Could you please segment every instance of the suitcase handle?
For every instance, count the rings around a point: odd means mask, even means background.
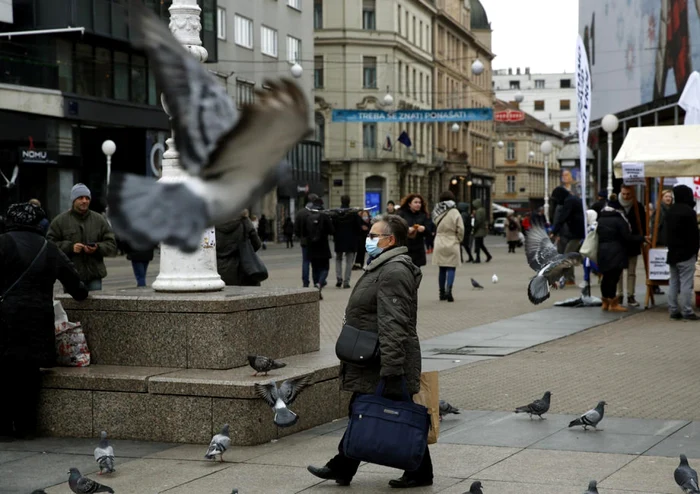
[[[405,376],[401,376],[402,393],[404,401],[412,401],[407,388]],[[382,397],[386,386],[386,378],[381,378],[374,395]]]

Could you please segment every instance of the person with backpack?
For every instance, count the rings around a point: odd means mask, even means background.
[[[323,200],[317,197],[313,203],[313,206],[306,217],[302,226],[302,234],[307,240],[308,256],[311,264],[312,276],[314,287],[318,289],[321,301],[323,299],[322,292],[323,287],[327,284],[326,280],[329,272],[331,253],[328,240],[329,235],[334,234],[334,229],[332,221],[328,214],[323,213]]]

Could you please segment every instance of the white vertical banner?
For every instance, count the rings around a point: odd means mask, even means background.
[[[581,187],[581,197],[584,214],[584,231],[587,231],[586,204],[587,187],[587,143],[589,131],[591,107],[591,81],[590,70],[587,55],[583,41],[580,34],[577,39],[576,56],[576,82],[577,104],[578,134],[580,153],[580,176],[579,180]]]

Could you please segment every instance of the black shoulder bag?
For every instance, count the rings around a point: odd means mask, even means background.
[[[47,242],[44,238],[44,242],[41,248],[27,268],[25,270],[17,279],[0,297],[0,303],[2,303],[7,295],[25,276],[29,272],[43,252],[44,252],[47,246]]]

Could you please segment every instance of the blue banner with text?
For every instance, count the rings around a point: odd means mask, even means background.
[[[424,110],[398,110],[394,112],[388,112],[380,110],[332,110],[332,122],[439,122],[456,122],[479,121],[488,121],[493,120],[493,110],[490,108],[468,108],[464,109]]]

